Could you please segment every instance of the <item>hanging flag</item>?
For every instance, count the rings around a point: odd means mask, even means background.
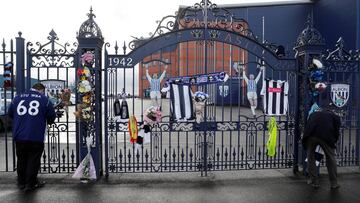
[[[170,93],[170,98],[171,102],[170,107],[172,118],[176,120],[186,120],[193,119],[193,106],[191,92],[190,86],[188,85],[171,84]]]
[[[267,155],[271,157],[275,156],[276,152],[276,148],[277,134],[277,126],[276,119],[273,117],[271,117],[268,123],[268,126],[267,126],[269,134],[269,138],[267,142]]]
[[[267,115],[286,115],[288,110],[288,89],[289,89],[287,81],[275,80],[269,80],[267,79],[263,82],[263,86],[260,94],[264,96],[263,101],[264,114]]]

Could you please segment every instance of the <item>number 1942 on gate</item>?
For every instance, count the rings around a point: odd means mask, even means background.
[[[109,67],[114,68],[132,68],[134,67],[133,60],[131,57],[121,56],[113,56],[109,55],[107,58],[108,58],[108,63]]]

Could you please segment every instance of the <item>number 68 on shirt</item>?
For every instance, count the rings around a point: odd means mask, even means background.
[[[24,105],[25,100],[21,100],[18,105],[17,108],[17,114],[20,116],[22,116],[26,114],[27,113],[32,116],[36,116],[39,112],[39,108],[40,104],[39,101],[35,100],[33,100],[30,102],[28,107]]]

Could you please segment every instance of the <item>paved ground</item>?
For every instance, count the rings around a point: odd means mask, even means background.
[[[0,202],[119,202],[278,202],[342,202],[347,203],[356,202],[360,202],[360,169],[358,168],[340,168],[339,181],[341,188],[336,191],[331,191],[327,177],[322,170],[321,187],[316,190],[306,184],[304,176],[294,176],[290,170],[269,170],[247,171],[223,172],[212,173],[207,177],[202,177],[197,173],[157,174],[112,174],[108,179],[104,178],[94,183],[86,184],[79,183],[79,181],[71,179],[70,175],[48,174],[40,177],[48,182],[46,186],[29,194],[25,194],[17,189],[13,183],[16,177],[15,173],[0,173]]]

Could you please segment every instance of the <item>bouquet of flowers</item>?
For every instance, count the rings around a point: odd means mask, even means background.
[[[91,155],[91,146],[92,138],[93,137],[89,136],[87,137],[86,138],[86,143],[88,152],[87,154],[81,162],[72,177],[76,179],[80,179],[82,181],[80,182],[86,183],[90,181],[91,180],[96,180],[96,171],[93,159]]]
[[[91,67],[94,62],[94,54],[90,52],[87,52],[83,54],[82,57],[82,64],[85,66]]]
[[[149,108],[145,110],[144,115],[144,122],[148,124],[152,124],[160,122],[161,120],[162,113],[161,112],[160,107],[152,106],[149,107]]]
[[[89,121],[93,120],[93,109],[91,106],[92,101],[93,103],[94,97],[94,84],[91,77],[92,75],[91,69],[93,65],[94,61],[94,55],[93,53],[88,51],[81,56],[82,67],[77,69],[77,75],[79,80],[77,84],[77,92],[79,93],[80,97],[78,101],[79,102],[77,105],[77,111],[73,113],[77,118],[85,121]]]

